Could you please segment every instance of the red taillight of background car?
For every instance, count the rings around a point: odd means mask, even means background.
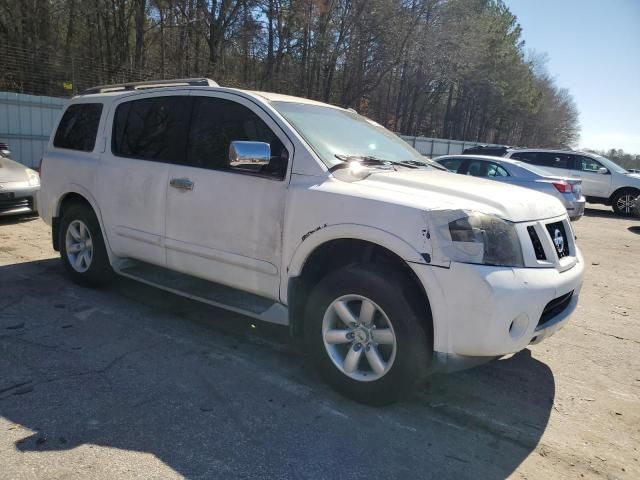
[[[571,185],[564,181],[559,181],[555,182],[552,182],[554,186],[559,192],[564,193],[568,193],[572,191],[572,189]]]

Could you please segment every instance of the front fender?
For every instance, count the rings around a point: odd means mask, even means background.
[[[394,253],[407,262],[427,264],[422,253],[409,243],[393,233],[374,227],[357,224],[337,224],[322,226],[304,236],[302,241],[296,247],[287,266],[287,278],[283,278],[281,286],[281,293],[282,301],[287,305],[288,278],[300,276],[306,261],[317,248],[329,241],[343,239],[356,239],[370,242],[385,248]]]

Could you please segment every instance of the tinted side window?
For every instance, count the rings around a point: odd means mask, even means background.
[[[460,159],[457,158],[453,159],[446,160],[439,162],[449,170],[453,172],[458,173],[458,172],[460,168],[463,163],[464,159]]]
[[[559,153],[547,152],[520,152],[512,154],[511,158],[517,159],[525,162],[544,167],[563,168],[571,168],[571,155]]]
[[[84,151],[91,151],[94,149],[97,132],[103,106],[101,103],[85,103],[70,105],[65,112],[60,122],[54,138],[54,147],[61,148]]]
[[[489,163],[488,165],[487,176],[492,177],[505,177],[509,176],[509,173],[501,166],[493,163]]]
[[[486,162],[477,160],[473,160],[469,162],[467,169],[467,175],[469,175],[478,177],[482,177],[486,176]]]
[[[150,160],[172,162],[182,162],[184,158],[184,149],[189,112],[191,103],[188,96],[168,96],[142,99],[124,103],[118,106],[115,114],[112,138],[112,151],[115,155]]]
[[[262,167],[260,171],[250,172],[283,178],[288,157],[288,153],[283,144],[268,126],[258,116],[245,106],[230,100],[208,97],[193,97],[194,105],[188,141],[188,150],[187,160],[189,165],[203,168],[242,171],[243,169],[232,167],[229,160],[229,148],[232,141],[256,141],[269,143],[271,148],[271,160],[269,164]]]

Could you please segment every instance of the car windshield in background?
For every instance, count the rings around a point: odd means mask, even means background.
[[[592,156],[602,163],[609,169],[619,173],[629,173],[626,169],[620,166],[611,160],[605,157],[598,155],[595,154]]]
[[[330,168],[344,162],[341,158],[352,157],[372,157],[393,163],[404,162],[417,162],[425,166],[430,166],[430,162],[423,157],[414,149],[401,139],[383,127],[357,113],[336,108],[290,102],[272,102],[274,107],[310,145],[326,165]]]

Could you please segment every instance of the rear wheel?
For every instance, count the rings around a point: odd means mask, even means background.
[[[640,194],[640,192],[631,190],[623,190],[613,196],[612,201],[612,207],[615,213],[619,215],[626,216],[630,216],[634,214],[634,203],[636,199]]]
[[[405,397],[426,380],[432,355],[431,342],[425,326],[429,320],[426,305],[422,305],[409,294],[412,290],[401,277],[375,266],[348,266],[330,274],[318,284],[311,295],[307,309],[305,332],[307,346],[313,361],[319,372],[334,389],[346,396],[360,402],[375,405],[385,405]]]
[[[111,279],[113,272],[111,268],[98,221],[92,209],[83,205],[71,205],[64,212],[61,220],[59,232],[59,244],[62,259],[66,270],[74,282],[86,286],[100,286],[107,282]]]

